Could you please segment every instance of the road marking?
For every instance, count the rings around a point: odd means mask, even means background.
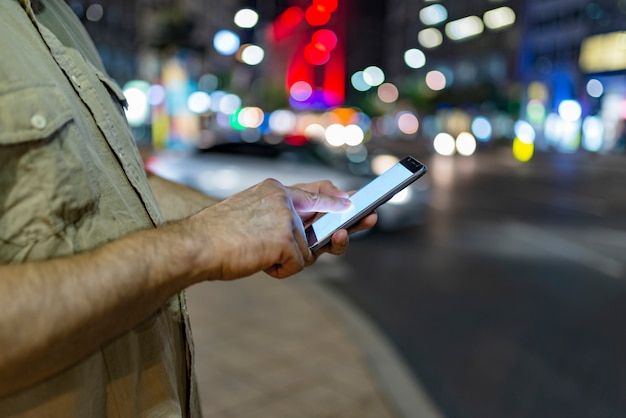
[[[580,264],[616,279],[625,279],[626,269],[625,263],[591,249],[572,241],[561,238],[529,224],[514,221],[509,223],[505,226],[505,230],[516,238],[527,242],[535,246],[539,246],[556,255],[576,263]]]

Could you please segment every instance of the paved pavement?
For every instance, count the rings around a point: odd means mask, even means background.
[[[195,343],[197,377],[204,418],[316,418],[320,417],[397,418],[413,417],[426,418],[439,418],[443,417],[382,335],[351,303],[324,284],[324,276],[330,271],[337,271],[336,258],[323,256],[316,265],[290,279],[279,281],[260,274],[243,280],[227,283],[204,283],[193,286],[187,292]]]

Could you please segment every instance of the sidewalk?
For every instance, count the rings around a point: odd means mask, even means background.
[[[239,281],[227,283],[203,283],[189,288],[187,295],[195,342],[197,380],[205,418],[316,418],[320,417],[389,418],[443,418],[387,342],[356,308],[322,282],[324,273],[330,270],[323,257],[316,265],[292,278],[280,281],[261,274]]]

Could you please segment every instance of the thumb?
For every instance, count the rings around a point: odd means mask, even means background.
[[[296,188],[290,188],[290,193],[295,210],[300,213],[304,212],[308,213],[313,212],[344,212],[352,207],[352,203],[350,199],[342,197],[333,196],[325,194],[308,192],[304,190]]]

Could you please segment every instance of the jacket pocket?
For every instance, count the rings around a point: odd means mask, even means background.
[[[88,136],[74,124],[73,111],[68,100],[58,88],[52,85],[0,88],[0,241],[28,249],[29,253],[54,255],[63,246],[62,253],[71,253],[76,232],[89,214],[94,210],[97,200],[93,177],[90,173]],[[9,261],[14,255],[4,253],[0,244],[0,261]]]
[[[72,120],[72,114],[67,101],[54,86],[45,85],[32,87],[21,87],[17,85],[2,89],[0,86],[0,145],[16,144],[25,142],[42,140],[49,137],[66,124]]]

